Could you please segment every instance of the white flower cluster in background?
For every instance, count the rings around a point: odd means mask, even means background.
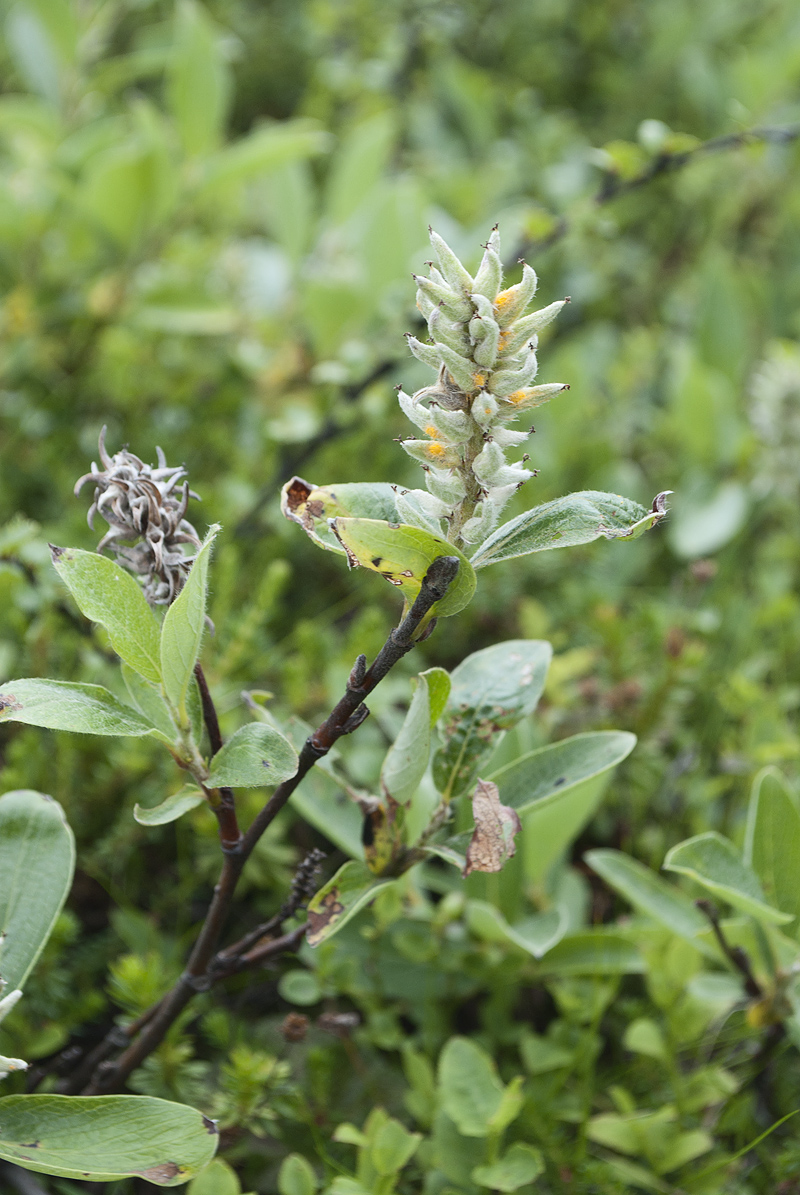
[[[427,490],[411,490],[397,495],[398,510],[405,522],[439,532],[445,519],[450,542],[479,545],[496,526],[502,508],[521,485],[534,474],[524,464],[507,461],[506,451],[524,442],[530,433],[508,427],[522,413],[538,406],[569,386],[559,383],[533,385],[537,372],[537,333],[557,316],[568,298],[526,315],[537,288],[537,274],[525,263],[521,282],[504,290],[498,228],[493,229],[476,276],[472,277],[442,238],[432,230],[430,236],[438,265],[431,264],[429,278],[415,276],[418,307],[428,323],[431,345],[409,335],[408,344],[415,357],[438,371],[437,383],[410,396],[400,390],[398,399],[405,414],[427,437],[402,440],[403,448],[425,467]]]

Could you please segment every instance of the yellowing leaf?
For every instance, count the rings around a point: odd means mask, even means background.
[[[362,566],[378,573],[401,591],[408,606],[412,605],[420,591],[424,577],[434,560],[442,556],[457,556],[460,562],[459,571],[443,599],[433,605],[431,617],[453,615],[465,607],[473,597],[476,586],[475,573],[466,557],[443,538],[417,528],[405,525],[394,526],[381,520],[357,518],[336,518],[331,521],[331,526],[347,554],[351,567]]]

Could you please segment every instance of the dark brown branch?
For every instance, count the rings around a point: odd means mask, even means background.
[[[266,921],[260,924],[234,944],[217,953],[210,967],[212,973],[222,972],[229,961],[242,956],[258,943],[267,938],[306,905],[313,894],[314,888],[322,863],[326,857],[324,853],[315,847],[303,860],[295,873],[289,895],[279,911]]]
[[[708,918],[720,949],[736,971],[742,976],[745,990],[748,996],[755,999],[761,999],[764,994],[760,985],[753,974],[748,956],[740,946],[731,946],[726,939],[719,920],[718,911],[711,901],[703,899],[695,900],[695,905]]]
[[[203,716],[210,743],[210,753],[212,757],[221,750],[223,743],[216,709],[202,666],[199,662],[195,665],[194,672],[198,685],[201,701]]]
[[[364,656],[358,658],[351,674],[345,693],[327,719],[306,741],[300,753],[298,768],[294,776],[280,784],[258,814],[236,848],[226,851],[222,870],[203,926],[192,950],[184,973],[158,1006],[154,1014],[137,1038],[116,1061],[101,1063],[83,1094],[103,1094],[118,1089],[136,1067],[157,1048],[180,1013],[196,992],[208,990],[214,981],[211,965],[230,909],[237,884],[246,863],[260,838],[314,764],[328,752],[338,739],[356,729],[369,714],[363,700],[414,645],[421,627],[434,604],[443,598],[459,571],[458,557],[439,557],[430,566],[414,604],[399,626],[392,631],[369,670]],[[276,942],[286,942],[279,950],[290,949],[303,937],[299,930],[278,939],[257,946],[241,958],[242,966],[252,966],[279,952]],[[225,962],[238,970],[240,959],[227,957]],[[429,632],[433,624],[429,622],[421,634]]]
[[[241,840],[241,832],[238,824],[234,793],[230,787],[222,787],[208,793],[210,805],[218,821],[220,842],[224,851],[236,850]],[[194,669],[200,695],[204,722],[209,738],[211,758],[222,748],[223,744],[216,708],[208,686],[202,666],[198,661]]]

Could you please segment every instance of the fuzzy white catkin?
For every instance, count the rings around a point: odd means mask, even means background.
[[[553,320],[568,300],[562,300],[525,315],[537,287],[536,273],[525,264],[521,282],[504,291],[498,228],[493,229],[474,279],[442,238],[431,229],[430,237],[437,264],[431,266],[429,278],[414,277],[417,284],[417,306],[427,321],[430,343],[408,336],[409,349],[422,363],[437,370],[437,382],[410,396],[400,391],[399,400],[403,412],[427,439],[418,436],[402,441],[405,451],[425,467],[427,489],[406,492],[402,515],[412,524],[445,532],[466,544],[479,545],[496,526],[503,507],[517,489],[534,474],[522,464],[507,461],[505,451],[522,443],[529,433],[513,430],[505,426],[521,413],[542,404],[567,386],[558,382],[535,386],[537,332]]]

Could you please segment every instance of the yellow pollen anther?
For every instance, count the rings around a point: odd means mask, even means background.
[[[442,444],[435,443],[428,446],[429,455],[436,457],[442,456],[446,454],[446,450]]]
[[[508,396],[507,401],[516,404],[525,400],[526,396],[526,392],[523,388],[514,392]]]
[[[507,305],[511,296],[511,288],[499,293],[496,297],[494,305],[496,309],[500,310]]]
[[[480,388],[485,384],[487,377],[486,373],[480,372],[476,372],[473,376],[473,382],[476,388]]]
[[[438,439],[440,435],[439,431],[431,424],[424,428],[425,433],[431,438]]]

